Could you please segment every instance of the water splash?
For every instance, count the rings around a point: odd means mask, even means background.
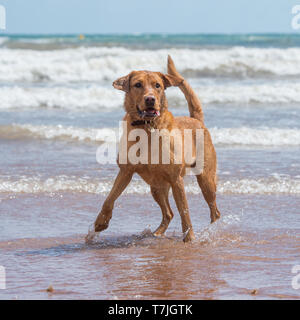
[[[89,226],[87,235],[85,237],[85,243],[88,244],[93,244],[97,238],[99,234],[100,233],[95,231],[94,223],[93,223]]]
[[[241,214],[229,214],[224,216],[198,233],[196,233],[196,239],[195,241],[205,245],[208,244],[216,245],[221,242],[232,243],[236,242],[241,240],[241,237],[231,230],[228,232],[230,228],[238,225],[241,223],[241,219],[243,215],[243,210]]]

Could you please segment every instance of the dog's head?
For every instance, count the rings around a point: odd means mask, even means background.
[[[113,85],[115,88],[126,92],[125,103],[125,109],[133,118],[153,119],[159,116],[167,106],[164,90],[171,86],[178,86],[182,80],[167,74],[163,74],[159,72],[141,71],[132,71],[131,73],[114,81]]]

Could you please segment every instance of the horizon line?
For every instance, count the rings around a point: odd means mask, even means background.
[[[80,35],[91,36],[100,35],[123,36],[130,36],[153,35],[165,35],[169,36],[182,35],[203,35],[214,36],[212,35],[219,36],[232,36],[255,35],[290,35],[294,36],[296,35],[300,36],[300,32],[294,32],[235,32],[231,33],[205,32],[182,32],[178,33],[170,32],[126,32],[122,33],[118,32],[109,32],[105,33],[99,32],[100,33],[94,32],[84,32],[62,33],[27,33],[29,32],[21,33],[5,33],[0,32],[0,37],[5,36],[58,36],[56,35],[65,36],[76,36]]]

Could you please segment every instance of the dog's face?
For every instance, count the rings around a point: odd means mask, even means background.
[[[161,113],[167,106],[164,90],[168,87],[173,86],[178,86],[182,81],[176,77],[158,72],[142,71],[134,71],[126,76],[120,78],[113,82],[113,86],[117,89],[122,90],[126,92],[125,105],[126,111],[135,118],[149,119],[153,119],[161,115]]]

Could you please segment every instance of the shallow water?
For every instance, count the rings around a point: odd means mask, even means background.
[[[0,299],[283,299],[300,299],[300,291],[292,287],[292,267],[300,264],[300,108],[300,82],[299,37],[286,35],[208,36],[127,36],[87,37],[83,43],[75,37],[37,37],[15,36],[0,39],[0,263],[6,270],[6,290],[0,289]],[[151,232],[159,225],[161,218],[160,209],[150,196],[149,187],[136,176],[117,202],[109,228],[88,243],[84,240],[117,174],[117,165],[100,165],[96,160],[96,152],[99,145],[110,140],[124,114],[122,107],[123,94],[110,87],[112,81],[134,69],[166,70],[166,54],[171,54],[179,69],[195,88],[203,103],[206,124],[210,131],[217,151],[219,181],[217,199],[222,218],[211,226],[207,206],[193,177],[184,179],[196,240],[190,244],[183,244],[179,215],[171,195],[171,204],[175,215],[164,238],[154,238]],[[183,96],[176,87],[166,91],[170,109],[174,115],[187,115],[187,107]],[[45,291],[51,284],[54,289],[52,293]]]
[[[198,196],[189,197],[193,224],[196,232],[197,240],[191,244],[183,244],[178,213],[173,220],[164,238],[154,238],[150,232],[160,223],[160,211],[149,196],[137,197],[132,195],[124,196],[118,201],[110,227],[89,244],[85,244],[86,227],[92,221],[102,199],[98,196],[84,193],[79,195],[67,194],[21,196],[1,200],[6,223],[2,228],[0,245],[1,251],[1,262],[6,266],[7,280],[7,290],[0,290],[0,297],[6,299],[27,299],[31,298],[50,299],[98,298],[103,299],[269,299],[274,298],[299,299],[299,292],[293,289],[291,285],[293,265],[298,263],[300,239],[296,226],[300,223],[298,211],[299,201],[298,196],[267,196],[263,195],[219,197],[219,205],[222,209],[223,218],[214,224],[209,226],[209,214],[203,200]],[[45,292],[50,284],[54,287],[54,293]],[[15,213],[9,211],[13,203]],[[251,295],[252,290],[257,290],[257,295]]]

